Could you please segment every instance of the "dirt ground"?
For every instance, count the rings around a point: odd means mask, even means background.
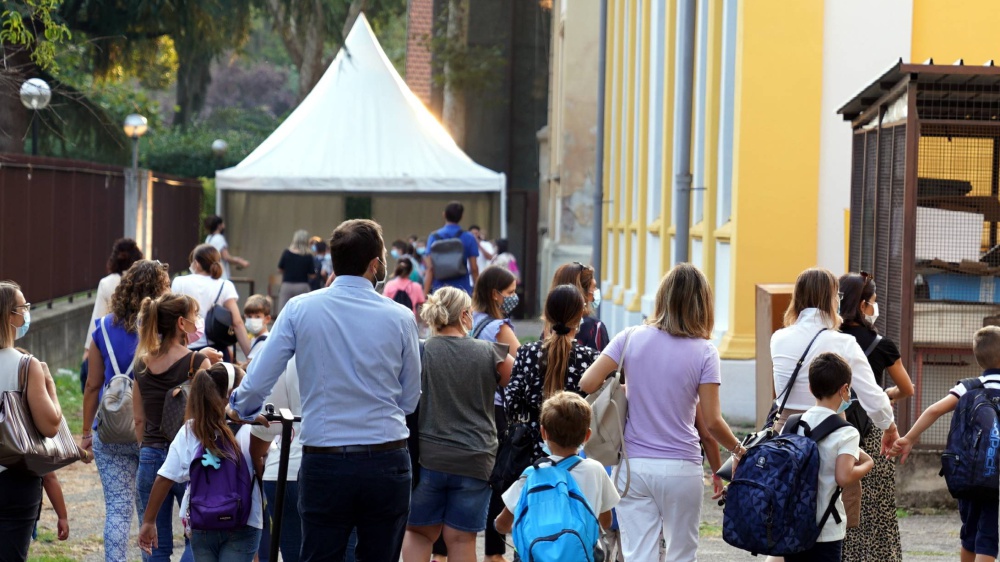
[[[78,463],[58,472],[69,509],[71,535],[69,540],[61,543],[55,539],[56,517],[46,499],[39,527],[39,540],[32,546],[30,560],[53,562],[73,561],[98,562],[103,560],[103,530],[104,510],[103,497],[96,467]],[[904,550],[904,559],[922,562],[943,562],[957,560],[960,522],[957,512],[937,512],[933,514],[911,514],[899,520]],[[721,537],[722,508],[709,499],[707,492],[703,506],[699,560],[710,562],[724,562],[746,560],[763,561],[761,557],[755,558],[724,543]],[[179,559],[182,542],[179,538],[175,540],[175,560]],[[138,548],[133,546],[129,560],[141,560]],[[133,537],[137,532],[137,526],[133,525]],[[482,542],[480,538],[479,545],[481,554]]]

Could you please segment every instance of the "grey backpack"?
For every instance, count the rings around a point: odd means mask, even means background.
[[[469,275],[464,245],[461,239],[464,231],[460,230],[455,236],[450,238],[438,238],[430,245],[429,252],[433,269],[433,276],[435,281],[446,281]]]
[[[107,316],[100,320],[100,328],[115,376],[106,385],[97,411],[97,430],[100,440],[106,444],[125,444],[136,443],[136,436],[133,412],[133,387],[134,381],[131,376],[133,368],[131,364],[124,374],[120,372],[114,350],[107,333],[105,324]]]

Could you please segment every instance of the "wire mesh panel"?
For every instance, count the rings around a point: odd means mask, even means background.
[[[862,196],[862,205],[861,251],[859,269],[873,272],[874,268],[876,183],[878,179],[879,159],[879,130],[872,129],[866,135],[864,182]]]
[[[867,135],[863,132],[856,132],[853,138],[851,188],[851,199],[849,257],[849,264],[852,271],[860,271],[862,229],[863,215],[860,211],[863,205],[863,188],[865,165],[865,146]]]

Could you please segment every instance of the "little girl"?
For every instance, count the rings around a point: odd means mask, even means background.
[[[192,553],[198,562],[223,560],[252,562],[260,540],[263,520],[261,494],[257,476],[262,472],[262,458],[270,444],[252,437],[248,426],[240,426],[235,433],[226,422],[225,411],[228,395],[237,386],[244,375],[243,370],[228,363],[218,363],[207,370],[199,370],[192,379],[186,410],[187,423],[172,442],[166,459],[158,472],[143,519],[138,541],[140,548],[148,553],[157,546],[156,513],[171,487],[176,483],[194,481],[189,487],[181,507],[182,521],[190,528]],[[227,492],[237,500],[250,496],[248,513],[243,501],[225,502]],[[199,486],[200,482],[210,482],[213,474],[218,474],[223,479]]]

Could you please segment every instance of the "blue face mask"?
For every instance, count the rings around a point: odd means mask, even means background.
[[[16,327],[15,339],[20,339],[24,337],[27,333],[29,329],[31,319],[30,316],[30,311],[25,311],[22,316],[23,316],[24,322],[20,327]]]
[[[399,259],[401,256],[400,252],[397,249],[393,248],[390,252],[391,257],[394,259]]]
[[[845,412],[851,406],[852,402],[852,401],[848,400],[844,401],[842,397],[842,402],[840,406],[837,411],[838,414]]]

